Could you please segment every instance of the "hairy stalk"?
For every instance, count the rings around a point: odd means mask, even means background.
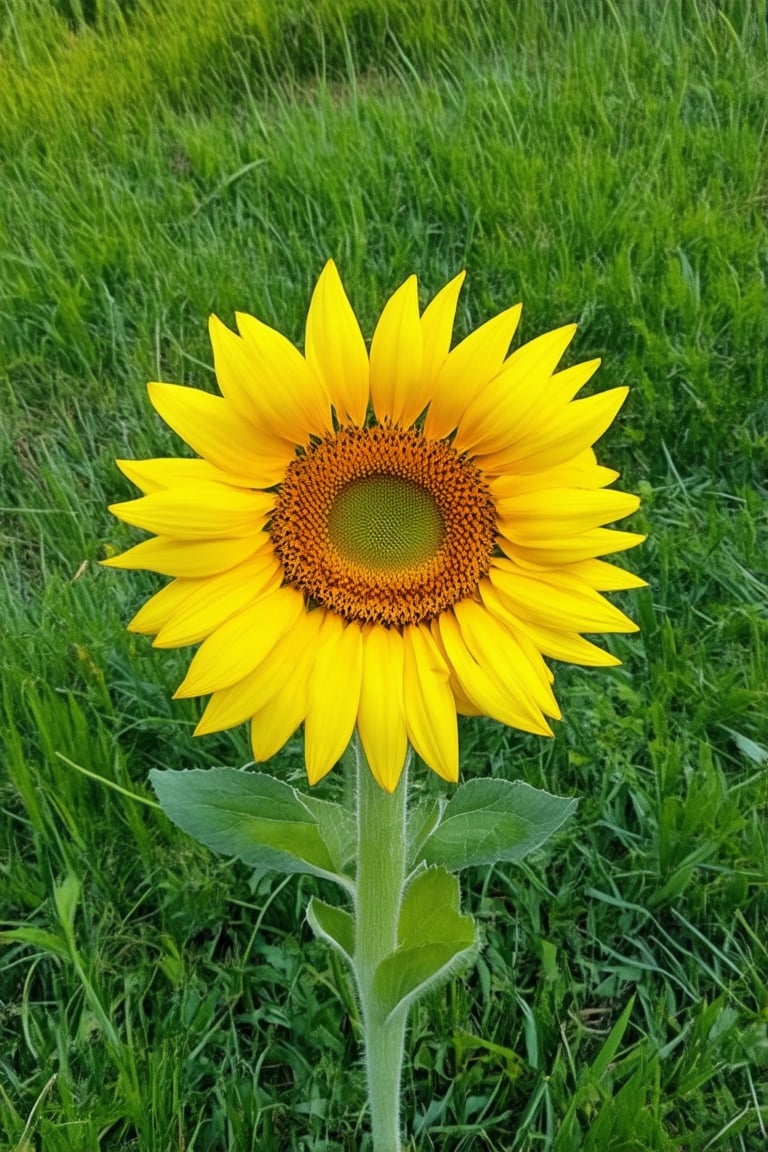
[[[387,794],[375,781],[358,741],[356,942],[354,965],[363,1021],[365,1058],[374,1150],[378,1152],[401,1152],[400,1123],[400,1092],[407,1010],[403,1009],[390,1018],[376,993],[374,977],[378,964],[397,947],[398,918],[405,877],[406,861],[407,762],[394,794]]]

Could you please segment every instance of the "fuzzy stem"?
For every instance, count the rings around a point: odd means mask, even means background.
[[[388,794],[376,783],[358,741],[356,946],[354,966],[360,1000],[364,1035],[364,1046],[374,1152],[401,1152],[400,1127],[400,1089],[405,1040],[406,1014],[404,1009],[388,1022],[386,1008],[379,1002],[374,989],[374,976],[377,966],[397,945],[397,927],[406,869],[407,761],[395,793]]]

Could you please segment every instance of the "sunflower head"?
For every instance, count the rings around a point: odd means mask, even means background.
[[[581,634],[635,630],[635,625],[600,593],[642,585],[640,579],[597,558],[638,544],[644,537],[604,527],[636,510],[638,499],[609,487],[618,474],[597,464],[592,446],[609,426],[627,394],[625,387],[577,399],[599,360],[557,370],[576,327],[565,326],[508,352],[521,309],[507,309],[450,347],[461,274],[420,311],[415,276],[408,279],[384,306],[368,349],[334,264],[329,261],[318,280],[308,311],[304,354],[254,316],[237,315],[238,335],[212,317],[210,331],[220,396],[171,384],[149,384],[152,405],[196,454],[193,458],[117,462],[145,495],[110,508],[120,519],[155,534],[105,564],[156,571],[173,579],[143,606],[128,627],[155,636],[156,647],[200,644],[176,696],[211,695],[196,732],[208,733],[249,721],[255,759],[270,758],[303,722],[308,779],[315,783],[337,762],[356,726],[376,780],[394,790],[410,743],[428,765],[447,780],[458,779],[457,713],[484,714],[528,732],[552,735],[548,720],[560,717],[545,657],[593,666],[619,663]]]

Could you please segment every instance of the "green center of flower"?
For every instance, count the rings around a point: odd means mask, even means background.
[[[379,475],[352,481],[336,497],[328,516],[328,538],[342,558],[348,562],[384,572],[412,569],[435,555],[443,542],[445,532],[443,519],[432,495],[417,482],[397,476]]]

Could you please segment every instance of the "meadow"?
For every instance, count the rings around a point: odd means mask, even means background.
[[[367,1147],[356,1008],[339,963],[313,938],[302,910],[323,882],[256,872],[207,852],[170,824],[154,806],[149,769],[248,763],[246,729],[193,740],[199,701],[170,701],[190,652],[156,650],[124,626],[160,579],[98,567],[139,537],[107,514],[106,504],[135,495],[113,459],[178,454],[181,445],[148,406],[147,379],[214,387],[206,318],[249,310],[300,343],[310,290],[327,257],[334,257],[368,336],[386,296],[415,270],[425,298],[466,267],[456,337],[522,299],[522,338],[577,320],[570,361],[603,357],[594,388],[630,384],[631,396],[598,453],[644,501],[628,527],[649,537],[622,561],[648,579],[649,588],[615,598],[641,625],[639,634],[607,639],[620,668],[555,668],[564,719],[551,742],[475,718],[461,724],[463,775],[499,774],[580,799],[578,814],[547,847],[521,864],[471,870],[463,900],[480,922],[483,947],[476,964],[414,1011],[404,1100],[412,1152],[750,1152],[768,1142],[768,529],[767,44],[765,1],[653,0],[623,5],[607,0],[317,0],[14,0],[0,12],[0,1145],[14,1152],[350,1152]],[[304,773],[299,733],[269,769],[300,787]],[[317,788],[322,797],[344,786],[338,770]],[[423,769],[414,773],[424,793],[443,786]]]

